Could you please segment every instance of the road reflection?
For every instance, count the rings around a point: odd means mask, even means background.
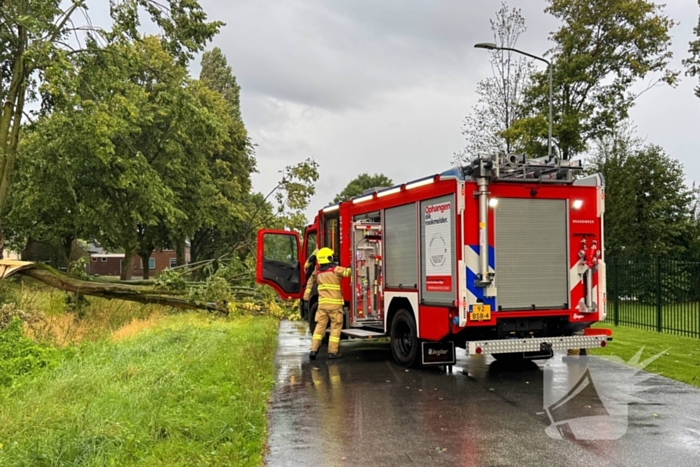
[[[309,338],[305,330],[302,338],[296,324],[282,323],[277,361],[278,369],[277,386],[272,397],[269,412],[270,425],[269,450],[266,460],[267,465],[389,465],[458,465],[462,466],[503,465],[630,465],[632,458],[641,466],[664,450],[655,439],[657,450],[651,453],[647,438],[630,435],[618,442],[583,442],[551,439],[544,431],[551,424],[543,408],[544,361],[531,361],[514,364],[483,356],[468,358],[461,352],[451,374],[436,368],[407,370],[393,364],[389,344],[360,341],[343,341],[340,348],[346,357],[339,361],[327,362],[324,348],[315,362],[308,359]],[[693,445],[686,434],[681,455],[665,452],[660,465],[667,465],[674,458],[680,466]],[[568,363],[555,356],[553,363],[563,370],[564,379]],[[700,403],[693,407],[696,419],[700,421]],[[611,367],[609,378],[615,378],[615,367]],[[684,417],[682,409],[677,411],[677,417]],[[700,401],[697,390],[692,395]],[[678,446],[678,436],[673,443]]]

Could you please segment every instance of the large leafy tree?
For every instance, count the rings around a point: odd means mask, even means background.
[[[362,194],[365,190],[380,187],[389,187],[393,186],[393,181],[382,173],[371,175],[367,173],[362,173],[352,180],[348,184],[341,192],[336,195],[333,201],[335,203],[345,201]]]
[[[665,14],[662,6],[647,0],[616,0],[600,1],[578,0],[550,0],[546,11],[560,21],[561,27],[549,36],[555,45],[547,54],[553,65],[553,80],[555,115],[553,127],[554,139],[560,157],[568,159],[586,151],[588,142],[612,132],[618,123],[625,120],[638,95],[631,92],[632,85],[641,80],[654,77],[653,84],[663,83],[674,84],[678,74],[667,69],[672,54],[669,48],[671,43],[670,30],[675,22]],[[507,133],[508,137],[517,138],[531,155],[547,155],[548,72],[534,74],[534,84],[528,92],[527,106],[528,116],[516,122]]]
[[[112,22],[110,30],[99,30],[91,25],[85,0],[5,0],[0,5],[0,199],[0,211],[4,209],[16,161],[21,128],[27,102],[37,99],[42,91],[64,78],[73,64],[67,57],[77,52],[70,44],[70,34],[87,31],[94,37],[100,36],[110,42],[121,42],[139,39],[138,29],[141,17],[146,14],[163,32],[160,40],[164,48],[182,64],[203,48],[206,42],[216,34],[222,23],[208,21],[197,0],[109,0]],[[49,99],[42,99],[42,105],[46,109],[54,103]]]
[[[193,262],[217,257],[227,250],[230,245],[236,243],[244,229],[251,202],[250,192],[252,187],[250,175],[257,170],[251,143],[241,116],[240,103],[240,89],[225,56],[218,47],[203,54],[200,80],[203,85],[221,95],[226,103],[226,108],[221,110],[228,115],[228,129],[229,139],[221,151],[213,155],[208,161],[208,166],[211,177],[210,193],[199,192],[203,196],[182,198],[191,204],[187,210],[193,229],[189,235],[191,239],[191,257]]]
[[[606,255],[616,259],[625,259],[655,256],[682,257],[688,253],[694,234],[694,202],[696,195],[695,190],[686,186],[682,165],[663,151],[659,146],[643,143],[634,133],[632,128],[627,124],[616,128],[615,132],[596,141],[590,170],[602,173],[606,181],[606,211],[605,215]]]
[[[177,63],[156,38],[150,37],[132,43],[114,43],[95,53],[86,53],[76,57],[74,66],[77,71],[52,90],[55,107],[52,113],[41,118],[33,127],[38,136],[27,140],[36,144],[26,148],[28,160],[54,161],[59,164],[55,170],[65,173],[64,177],[45,187],[30,183],[28,189],[47,189],[63,193],[63,199],[74,194],[84,215],[80,220],[105,247],[122,249],[125,253],[122,277],[129,278],[135,253],[140,253],[147,259],[154,247],[165,241],[164,228],[187,221],[179,195],[192,189],[206,190],[211,185],[207,162],[209,157],[221,151],[228,140],[229,120],[224,99],[219,94],[188,78],[186,69]]]
[[[526,116],[524,112],[524,93],[529,82],[533,67],[531,62],[515,52],[506,50],[494,50],[491,54],[490,61],[493,75],[477,83],[476,93],[479,100],[465,120],[461,131],[466,139],[466,147],[455,155],[453,162],[461,166],[476,156],[487,154],[511,153],[521,149],[517,144],[517,139],[506,132],[517,120]],[[494,19],[490,20],[494,43],[502,48],[515,48],[520,35],[526,31],[525,20],[519,8],[511,9],[503,2]]]

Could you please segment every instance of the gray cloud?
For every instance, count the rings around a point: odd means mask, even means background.
[[[260,0],[201,0],[210,18],[224,20],[227,25],[213,43],[223,49],[242,87],[242,112],[257,149],[260,173],[254,176],[255,189],[266,192],[276,185],[280,168],[311,156],[321,164],[321,175],[316,196],[308,213],[310,217],[360,172],[383,172],[399,183],[447,169],[453,154],[464,146],[459,126],[475,101],[475,83],[491,73],[486,52],[472,48],[474,43],[491,39],[489,23],[501,1],[465,0]],[[631,113],[641,135],[684,162],[689,180],[700,180],[700,158],[694,157],[700,138],[695,127],[700,119],[700,100],[693,96],[694,79],[684,79],[679,88],[657,88],[643,95]],[[519,48],[541,54],[549,48],[548,34],[558,26],[556,20],[544,13],[545,0],[519,0],[507,2],[522,9],[529,29],[520,39]],[[673,1],[665,10],[682,24],[673,29],[674,66],[680,70],[680,60],[685,57],[700,10],[695,2]]]

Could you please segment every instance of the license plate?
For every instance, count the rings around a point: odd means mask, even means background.
[[[490,305],[478,304],[480,305],[472,305],[469,314],[469,321],[491,321],[491,309]]]

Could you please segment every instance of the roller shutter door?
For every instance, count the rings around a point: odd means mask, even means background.
[[[398,207],[386,209],[384,219],[385,251],[386,287],[416,288],[418,283],[417,252],[417,216],[416,205],[413,203]]]
[[[504,310],[513,309],[532,309],[533,304],[537,309],[560,309],[568,307],[567,211],[567,200],[516,199],[500,198],[495,217],[495,240],[497,299],[497,307]]]

